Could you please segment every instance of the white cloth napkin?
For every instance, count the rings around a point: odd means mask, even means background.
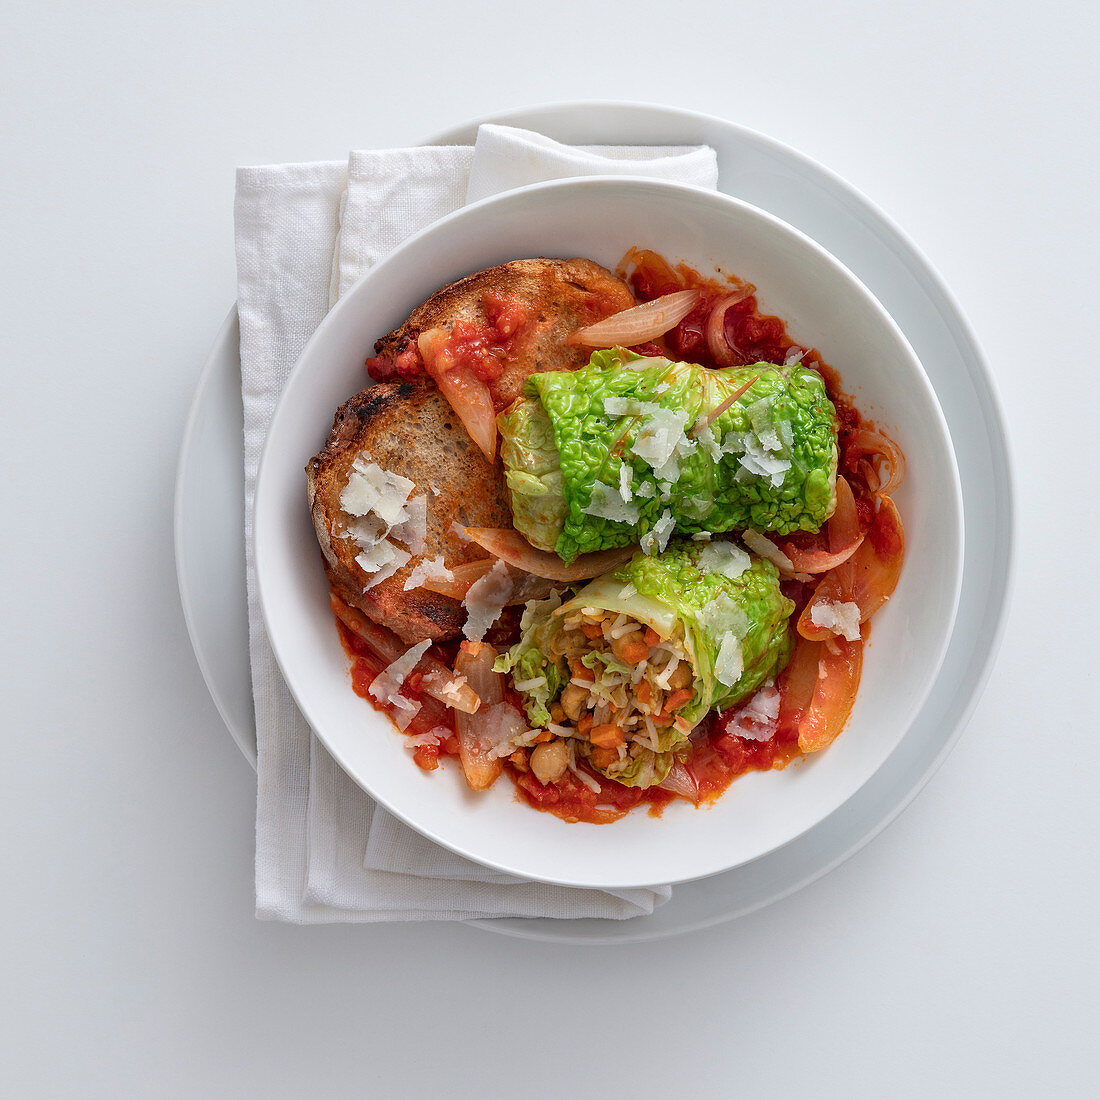
[[[326,311],[375,262],[412,234],[468,201],[539,180],[586,174],[651,175],[713,188],[717,182],[716,154],[709,148],[566,147],[530,131],[483,125],[474,147],[433,147],[352,153],[348,161],[242,168],[237,173],[235,221],[244,413],[245,514],[250,648],[257,725],[256,916],[302,923],[519,916],[627,918],[648,913],[671,896],[670,887],[620,891],[582,890],[529,882],[491,870],[438,847],[378,807],[335,763],[299,714],[281,677],[265,633],[256,590],[251,538],[255,478],[264,437],[289,372]]]

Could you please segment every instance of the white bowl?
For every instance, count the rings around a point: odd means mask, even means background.
[[[619,176],[539,183],[460,210],[412,238],[368,273],[324,319],[293,372],[272,421],[259,473],[254,514],[255,557],[261,602],[272,646],[291,691],[308,722],[344,769],[383,806],[429,838],[473,860],[519,876],[576,886],[619,888],[691,880],[751,862],[804,833],[850,798],[888,758],[919,711],[945,654],[958,601],[962,567],[962,493],[948,430],[930,383],[903,334],[875,298],[841,263],[801,232],[756,207],[724,195],[675,184]],[[351,691],[347,659],[337,638],[319,553],[305,502],[304,464],[325,444],[336,406],[369,383],[362,366],[376,339],[402,323],[412,309],[441,286],[474,271],[516,258],[585,256],[611,267],[635,244],[708,272],[717,265],[756,284],[761,308],[786,320],[792,339],[819,349],[863,411],[889,431],[907,455],[906,481],[895,497],[908,535],[905,565],[894,597],[876,614],[856,705],[845,731],[828,750],[778,771],[743,775],[714,805],[699,809],[677,800],[658,819],[638,810],[612,825],[568,824],[521,803],[507,778],[480,795],[470,792],[452,762],[430,774],[417,768],[392,724]]]

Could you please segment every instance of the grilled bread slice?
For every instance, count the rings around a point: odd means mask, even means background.
[[[460,538],[452,524],[494,527],[511,526],[511,517],[501,469],[490,465],[470,438],[445,399],[434,386],[392,382],[374,385],[349,399],[337,411],[328,445],[306,465],[308,501],[330,582],[339,597],[412,644],[427,638],[437,641],[459,636],[466,617],[462,603],[419,587],[404,591],[404,582],[420,559],[441,555],[449,567],[489,557],[483,549]],[[372,578],[356,561],[359,549],[346,530],[352,518],[340,508],[340,496],[349,479],[352,464],[360,454],[383,469],[414,481],[413,495],[427,496],[427,526],[424,551],[392,576],[366,589]]]
[[[592,349],[566,344],[567,337],[577,330],[636,304],[627,284],[600,265],[586,258],[560,259],[538,258],[514,261],[472,274],[443,288],[415,310],[401,327],[379,340],[375,346],[378,359],[371,364],[376,374],[381,374],[403,354],[418,363],[417,339],[423,332],[437,328],[452,330],[456,322],[487,323],[486,295],[516,303],[527,318],[510,343],[501,376],[488,383],[498,412],[520,396],[525,378],[534,372],[575,369],[588,363]]]

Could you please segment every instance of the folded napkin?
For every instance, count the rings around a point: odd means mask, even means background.
[[[433,147],[352,153],[348,161],[241,168],[236,175],[235,224],[244,416],[245,515],[250,652],[257,725],[256,916],[302,923],[521,916],[628,918],[649,913],[672,895],[669,887],[618,891],[583,890],[530,882],[480,866],[433,844],[381,809],[339,768],[304,721],[282,679],[265,633],[256,590],[251,534],[255,479],[266,431],[291,368],[325,313],[371,266],[409,236],[467,202],[532,182],[576,175],[615,174],[648,175],[713,188],[717,182],[716,156],[710,148],[567,147],[533,132],[498,126],[481,126],[474,147]]]

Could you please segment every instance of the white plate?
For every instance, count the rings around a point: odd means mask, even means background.
[[[962,599],[950,649],[932,695],[891,759],[854,798],[804,836],[761,860],[722,875],[676,888],[672,901],[651,916],[627,922],[511,919],[477,922],[480,926],[521,936],[593,942],[639,941],[711,925],[764,906],[824,874],[866,843],[910,801],[953,745],[984,684],[1000,637],[1011,562],[1012,532],[1011,481],[1002,419],[989,372],[957,304],[913,244],[865,199],[827,171],[777,143],[724,121],[670,109],[625,105],[570,105],[527,110],[494,119],[532,127],[564,141],[583,143],[709,143],[718,150],[722,189],[772,211],[819,240],[866,282],[898,322],[926,366],[953,433],[964,491],[966,550]],[[241,748],[254,760],[255,746],[247,672],[241,517],[239,367],[234,319],[231,313],[208,360],[185,437],[177,490],[177,555],[181,591],[193,643],[214,698]],[[435,138],[436,143],[469,142],[477,128],[475,124]],[[212,584],[220,595],[197,602],[194,594],[210,592]]]

